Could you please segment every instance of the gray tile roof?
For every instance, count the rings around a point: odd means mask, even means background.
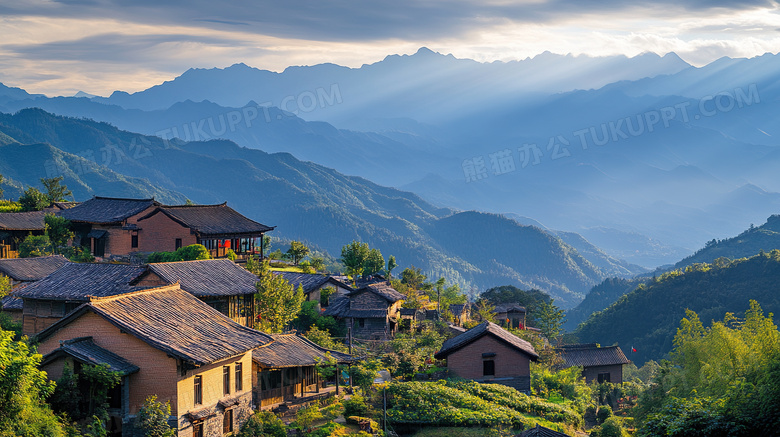
[[[73,222],[77,222],[103,224],[120,222],[147,209],[148,208],[160,204],[153,199],[132,199],[100,197],[93,197],[93,198],[69,209],[62,210],[58,214]]]
[[[36,231],[35,230],[43,231],[45,227],[44,221],[45,213],[44,211],[34,211],[30,212],[0,213],[0,230]]]
[[[331,300],[329,305],[322,314],[324,316],[343,317],[347,317],[346,313],[349,309],[349,305],[350,301],[347,296],[342,296]]]
[[[27,258],[0,259],[0,273],[5,275],[16,281],[21,282],[37,281],[49,275],[61,267],[69,261],[61,255],[53,255],[41,257]]]
[[[126,375],[134,373],[140,370],[137,366],[129,362],[123,358],[95,344],[92,337],[82,337],[63,341],[59,347],[43,357],[42,366],[64,355],[70,356],[83,363],[94,365],[106,364],[112,372],[118,372],[122,375]]]
[[[323,286],[327,283],[331,285],[341,287],[351,291],[352,288],[331,276],[319,274],[312,274],[293,272],[276,272],[275,270],[274,274],[281,276],[296,288],[300,285],[302,288],[305,294],[307,294]]]
[[[490,322],[484,322],[463,333],[444,342],[441,349],[435,355],[435,359],[444,359],[451,353],[487,335],[489,335],[525,354],[535,361],[539,356],[533,347],[530,343],[514,335],[495,324]]]
[[[452,314],[456,316],[460,316],[463,315],[470,305],[466,304],[450,304],[449,306],[449,310]]]
[[[566,367],[577,366],[587,367],[596,366],[618,365],[627,364],[630,362],[622,351],[619,346],[599,347],[593,344],[587,344],[583,345],[571,345],[555,349],[563,360]]]
[[[345,364],[355,362],[355,358],[347,354],[336,351],[325,349],[302,336],[297,334],[271,334],[273,342],[263,347],[253,350],[253,360],[265,367],[272,368],[282,368],[287,367],[310,366],[317,364],[316,358],[325,361],[327,352],[340,363]]]
[[[244,216],[223,203],[218,205],[196,205],[164,206],[156,209],[140,219],[139,223],[157,213],[163,213],[176,221],[202,235],[252,234],[261,233],[271,231],[275,227],[270,227],[254,221]]]
[[[123,331],[168,354],[196,366],[204,365],[245,353],[272,341],[271,336],[238,324],[176,285],[171,285],[111,297],[93,298],[53,325],[36,335],[38,342],[46,339],[88,311],[96,313]]]
[[[0,309],[7,311],[23,311],[23,300],[17,297],[13,296],[4,296],[0,301]]]
[[[213,259],[207,260],[172,262],[150,264],[148,269],[170,283],[180,282],[181,288],[199,297],[214,296],[236,296],[256,293],[255,285],[259,279],[255,275],[228,259]]]
[[[507,304],[502,304],[496,305],[494,311],[495,313],[516,312],[520,312],[525,313],[527,309],[523,306],[515,303],[509,303]]]
[[[73,263],[69,262],[46,277],[14,291],[14,295],[22,298],[52,300],[87,301],[89,296],[102,297],[125,293],[133,289],[129,284],[145,272],[147,267],[116,264],[86,263]]]
[[[389,285],[385,283],[375,283],[363,287],[350,293],[351,295],[355,295],[364,292],[370,292],[375,294],[392,303],[405,299],[405,296],[393,288]]]

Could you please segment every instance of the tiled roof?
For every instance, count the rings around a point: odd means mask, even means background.
[[[376,273],[365,277],[361,277],[356,280],[356,288],[361,288],[373,284],[383,283],[387,284],[387,279],[381,274]]]
[[[22,311],[23,307],[23,302],[20,298],[13,296],[4,296],[0,301],[0,309],[7,311]]]
[[[597,347],[594,345],[589,344],[587,345],[572,345],[556,349],[563,360],[566,367],[577,366],[587,367],[628,364],[630,362],[622,351],[619,346],[601,347]]]
[[[569,435],[555,431],[537,424],[536,427],[526,430],[521,433],[516,435],[515,437],[569,437]]]
[[[331,276],[319,274],[312,274],[293,272],[276,272],[275,270],[274,274],[281,276],[296,288],[300,285],[302,288],[305,294],[307,294],[321,287],[327,283],[336,286],[352,290],[352,288],[336,279]]]
[[[435,359],[444,359],[451,353],[473,342],[486,335],[490,335],[499,340],[529,356],[534,362],[539,356],[530,343],[514,335],[497,325],[490,322],[484,322],[459,335],[444,342],[441,349],[435,355]]]
[[[312,366],[317,364],[316,358],[326,362],[328,353],[340,363],[351,363],[357,360],[355,358],[347,354],[323,348],[300,335],[294,334],[270,334],[273,340],[272,344],[253,350],[253,360],[265,367],[276,368],[307,366]]]
[[[158,213],[162,213],[185,226],[203,235],[250,234],[256,234],[271,231],[275,227],[270,227],[254,221],[244,216],[223,203],[219,205],[196,205],[166,206],[158,208],[139,220],[140,222]]]
[[[267,344],[272,341],[271,337],[263,333],[241,325],[228,318],[175,284],[168,286],[145,290],[104,298],[93,298],[50,327],[38,334],[36,338],[41,341],[53,335],[59,330],[88,311],[96,313],[123,331],[138,338],[153,347],[166,353],[171,356],[197,366],[207,364],[238,355]]]
[[[153,199],[131,199],[99,197],[93,197],[93,198],[69,209],[62,210],[58,214],[73,222],[96,223],[113,223],[120,222],[143,211],[152,206],[160,204]]]
[[[391,303],[397,302],[397,301],[405,299],[405,296],[390,286],[385,283],[375,283],[363,287],[350,293],[352,295],[358,294],[364,292],[371,292],[381,297]]]
[[[515,303],[509,303],[507,304],[502,304],[496,305],[494,311],[495,313],[516,312],[520,312],[525,313],[526,309],[525,307]]]
[[[139,368],[121,357],[95,344],[92,337],[81,337],[62,342],[59,347],[43,357],[42,366],[63,355],[68,355],[83,363],[94,365],[98,365],[105,364],[109,366],[109,371],[118,372],[123,376],[137,372]]]
[[[468,304],[450,304],[449,306],[449,310],[452,314],[456,316],[460,316],[464,314],[466,309],[468,308]]]
[[[350,301],[348,297],[342,296],[335,299],[331,299],[330,304],[321,315],[325,316],[342,317],[346,317],[346,313],[349,309],[349,305]]]
[[[236,296],[256,293],[255,285],[259,279],[255,275],[228,259],[213,259],[207,260],[155,263],[149,265],[150,271],[156,274],[169,283],[180,282],[180,287],[198,297],[213,296]]]
[[[0,230],[9,230],[32,231],[38,230],[43,231],[45,227],[44,220],[45,212],[41,211],[32,211],[30,212],[0,213]]]
[[[342,317],[361,318],[385,318],[389,315],[387,309],[350,309],[343,313]]]
[[[13,292],[18,297],[34,299],[87,301],[89,296],[102,297],[125,293],[132,289],[129,284],[146,270],[147,267],[116,264],[86,263],[72,263],[68,262],[45,278],[18,289]]]
[[[39,280],[49,275],[61,267],[69,261],[61,255],[53,255],[41,257],[27,258],[0,259],[0,272],[14,280],[20,282],[27,282]]]

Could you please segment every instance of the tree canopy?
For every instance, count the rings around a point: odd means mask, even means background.
[[[289,250],[285,254],[293,261],[294,265],[298,265],[303,258],[304,258],[310,253],[310,249],[300,241],[291,241]]]
[[[306,297],[300,285],[297,290],[286,280],[280,275],[273,274],[270,268],[268,260],[263,260],[259,268],[259,281],[256,285],[257,291],[255,295],[255,302],[257,322],[257,329],[271,333],[281,333],[296,318]]]

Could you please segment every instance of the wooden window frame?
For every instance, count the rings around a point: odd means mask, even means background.
[[[230,380],[231,378],[230,365],[225,365],[227,366],[223,366],[223,394],[228,396],[231,392]]]
[[[225,436],[233,434],[234,428],[234,421],[233,408],[224,411],[223,420],[223,435]]]
[[[181,238],[176,238],[175,241],[175,249],[177,250],[183,246],[183,242]]]
[[[235,391],[240,393],[243,389],[243,366],[241,362],[236,362],[235,365]]]
[[[194,405],[201,405],[203,402],[203,383],[201,374],[194,377]]]
[[[139,237],[137,231],[134,231],[131,235],[131,248],[138,248],[139,246]]]
[[[602,372],[597,374],[597,382],[600,384],[606,382],[611,382],[611,372]]]
[[[203,422],[199,422],[197,423],[193,423],[193,437],[204,437],[204,429]]]

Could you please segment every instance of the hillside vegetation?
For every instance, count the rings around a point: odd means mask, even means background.
[[[780,309],[780,295],[776,292],[780,279],[780,249],[746,258],[734,260],[718,259],[712,264],[695,264],[684,269],[669,272],[639,286],[606,309],[590,316],[576,331],[579,340],[585,342],[596,342],[607,345],[616,343],[627,349],[633,346],[637,351],[627,357],[640,365],[648,360],[657,360],[667,355],[673,349],[673,340],[679,320],[685,317],[685,309],[695,311],[705,323],[714,320],[721,320],[727,312],[733,312],[739,316],[747,310],[749,300],[753,299],[769,312],[777,314]]]

